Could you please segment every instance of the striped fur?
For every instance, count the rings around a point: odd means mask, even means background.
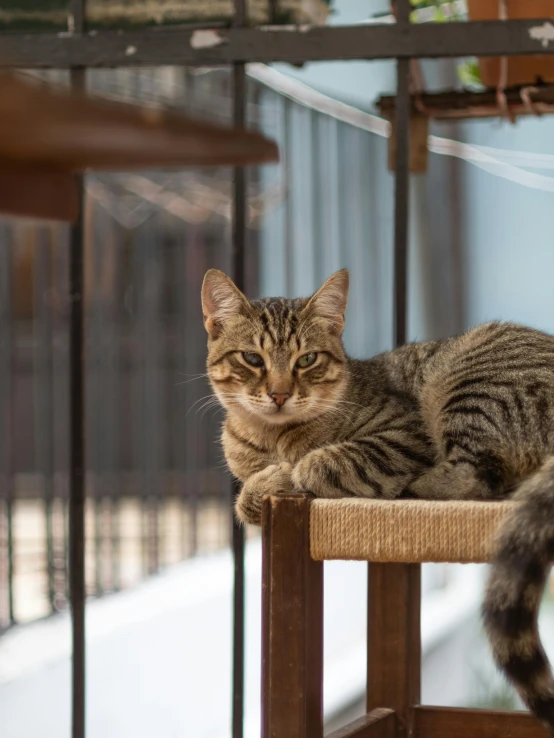
[[[512,683],[527,706],[543,723],[550,732],[554,732],[554,681],[551,668],[539,638],[537,619],[544,588],[554,555],[554,455],[545,461],[539,470],[530,475],[519,487],[513,498],[522,500],[518,510],[502,527],[482,609],[485,627],[496,663]]]
[[[235,506],[240,520],[259,525],[262,496],[297,489],[328,498],[355,496],[388,499],[411,497],[426,499],[497,499],[513,496],[522,503],[502,528],[483,607],[484,622],[496,661],[532,711],[554,732],[554,681],[538,635],[537,614],[546,578],[554,555],[554,337],[515,324],[489,323],[444,341],[411,344],[362,362],[346,356],[341,340],[349,279],[344,270],[332,276],[312,298],[292,300],[278,298],[249,302],[223,273],[210,269],[203,284],[202,300],[208,339],[208,372],[215,394],[227,411],[221,438],[230,470],[244,484]],[[259,366],[251,366],[252,354],[257,354]]]

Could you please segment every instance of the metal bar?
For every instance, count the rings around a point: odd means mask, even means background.
[[[103,548],[105,531],[103,523],[102,505],[104,493],[102,488],[103,459],[101,448],[107,432],[106,411],[104,405],[106,398],[106,379],[103,369],[104,351],[101,345],[104,335],[104,328],[102,324],[103,298],[98,295],[101,288],[101,268],[105,262],[103,251],[105,240],[97,235],[98,222],[94,216],[92,201],[89,199],[85,206],[86,210],[84,214],[85,232],[89,233],[92,240],[89,268],[90,299],[85,307],[88,326],[87,339],[90,351],[86,361],[88,382],[86,390],[88,414],[87,422],[89,434],[88,439],[88,465],[90,473],[92,499],[94,525],[93,529],[94,543],[94,596],[103,595]]]
[[[54,439],[55,435],[53,406],[52,310],[49,298],[51,283],[50,242],[46,228],[41,228],[37,234],[36,253],[34,264],[33,284],[34,292],[34,313],[35,355],[34,362],[35,394],[34,409],[35,457],[36,470],[42,476],[43,482],[44,517],[45,525],[47,564],[47,592],[51,613],[56,611],[55,594],[55,576],[53,524]]]
[[[7,535],[7,578],[8,600],[8,624],[12,625],[16,623],[14,597],[14,541],[13,528],[14,496],[14,457],[15,403],[15,353],[13,303],[11,286],[13,245],[11,241],[11,228],[4,224],[0,231],[0,343],[1,353],[0,374],[2,391],[0,408],[1,412],[0,421],[2,425],[0,433],[2,454],[0,476],[4,481],[4,492]]]
[[[86,0],[70,0],[70,13],[68,21],[68,25],[69,31],[78,35],[79,36],[85,31],[85,6]]]
[[[175,319],[176,331],[179,339],[175,353],[175,384],[179,391],[174,407],[176,411],[172,425],[172,436],[177,444],[175,450],[175,466],[178,473],[179,485],[180,533],[180,556],[184,558],[189,555],[189,535],[190,506],[187,475],[189,454],[188,429],[192,426],[187,420],[186,414],[191,406],[196,384],[203,384],[203,380],[188,382],[194,378],[193,372],[188,370],[192,363],[191,352],[186,350],[187,340],[187,314],[186,309],[189,292],[186,288],[187,262],[190,225],[186,224],[176,235],[175,258],[173,266],[177,275],[175,286]],[[186,69],[182,77],[186,80]]]
[[[269,21],[271,25],[278,24],[279,9],[279,5],[278,0],[269,0]]]
[[[146,445],[148,445],[146,417],[148,400],[147,396],[146,365],[147,337],[145,327],[146,297],[148,245],[148,240],[142,228],[134,234],[133,245],[134,274],[135,312],[136,317],[135,328],[136,383],[134,401],[136,415],[134,421],[134,440],[136,451],[136,462],[139,476],[138,483],[140,490],[140,544],[142,568],[142,577],[148,576],[150,559],[148,547],[148,494],[149,490],[147,468],[148,459]]]
[[[406,341],[407,325],[407,281],[409,194],[409,142],[410,108],[409,78],[410,72],[410,63],[408,59],[402,59],[397,62],[397,101],[394,120],[396,139],[395,195],[394,216],[394,337],[395,345],[403,345]]]
[[[397,24],[358,26],[315,27],[304,31],[291,26],[280,29],[238,28],[212,30],[214,43],[210,46],[198,42],[198,31],[176,30],[110,31],[78,35],[7,33],[2,35],[0,67],[46,68],[103,67],[160,65],[217,66],[239,62],[288,62],[297,63],[328,60],[459,57],[464,56],[503,56],[553,53],[547,35],[549,19],[541,20],[520,20],[412,25],[404,30]]]
[[[316,284],[322,284],[326,277],[321,270],[323,259],[319,252],[323,243],[322,222],[322,204],[324,200],[324,188],[325,184],[322,172],[320,121],[321,116],[317,111],[307,111],[310,116],[310,179],[314,184],[311,205],[312,246],[310,255]]]
[[[85,600],[86,594],[85,575],[85,428],[84,383],[85,379],[84,346],[84,294],[83,224],[81,214],[77,223],[71,227],[69,264],[70,280],[69,286],[70,296],[70,474],[69,501],[69,551],[70,597],[72,616],[73,655],[72,668],[72,738],[85,738]],[[84,84],[84,70],[74,70],[72,74],[72,85]],[[84,195],[81,180],[80,187],[81,211]]]
[[[86,368],[84,338],[84,185],[82,175],[78,181],[79,211],[78,221],[70,229],[69,261],[70,332],[69,336],[70,414],[69,434],[70,438],[69,511],[69,582],[72,625],[72,738],[85,738],[85,610],[86,588],[85,561],[85,407],[85,378]],[[73,20],[74,37],[78,44],[84,31],[84,14],[85,0],[71,0],[70,8]],[[84,89],[86,85],[86,71],[83,65],[75,64],[71,70],[70,82],[73,89]]]
[[[284,97],[281,101],[280,106],[282,109],[283,121],[282,125],[283,135],[282,141],[283,161],[282,165],[285,182],[286,194],[284,205],[285,227],[285,295],[290,298],[293,293],[294,276],[292,251],[293,247],[293,209],[291,193],[292,183],[292,146],[293,132],[291,118],[292,103],[288,98]]]
[[[117,248],[117,243],[114,230],[116,226],[105,212],[98,210],[94,211],[96,219],[101,218],[104,255],[111,265],[111,279],[107,301],[104,311],[105,340],[102,351],[109,389],[108,393],[107,420],[110,430],[109,442],[106,449],[107,456],[106,461],[108,484],[108,495],[110,502],[110,544],[111,566],[111,588],[116,592],[121,586],[121,572],[120,568],[121,552],[120,518],[121,496],[120,482],[122,439],[121,418],[125,416],[123,410],[121,377],[122,365],[121,339],[123,332],[122,320],[117,308],[117,297],[123,290],[121,283],[121,248]]]
[[[338,231],[340,235],[336,245],[336,255],[338,258],[338,263],[343,264],[346,254],[346,241],[348,236],[350,225],[348,221],[348,210],[347,195],[346,191],[351,177],[346,159],[346,153],[345,138],[352,133],[350,128],[337,121],[335,124],[335,140],[337,168],[336,169],[337,187],[334,197],[336,198],[338,222]]]
[[[185,384],[185,404],[186,412],[184,417],[185,429],[182,439],[184,446],[182,457],[184,461],[183,473],[184,485],[183,507],[188,525],[186,531],[188,538],[183,552],[190,557],[198,552],[198,488],[200,477],[199,470],[201,466],[199,462],[200,444],[197,432],[197,427],[191,412],[206,394],[203,383],[195,381]],[[198,369],[196,356],[186,348],[191,330],[189,320],[192,313],[192,290],[188,288],[188,278],[182,288],[182,300],[179,305],[180,325],[180,334],[183,338],[182,353],[182,365],[187,378],[194,376]],[[196,225],[189,224],[184,228],[182,274],[191,275],[195,273],[195,266],[198,258],[197,254],[206,253],[207,247],[202,238],[202,231]]]
[[[58,533],[60,540],[57,559],[57,567],[60,573],[57,595],[57,601],[66,605],[69,601],[69,536],[68,532],[69,478],[69,404],[70,400],[68,391],[70,374],[69,369],[69,329],[70,321],[68,293],[69,287],[70,229],[59,226],[57,232],[60,247],[56,250],[57,256],[57,263],[56,267],[57,277],[55,285],[56,292],[55,301],[57,305],[56,315],[57,321],[56,333],[58,337],[57,357],[54,369],[55,387],[55,406],[64,420],[59,427],[57,440],[64,449],[61,461],[63,472],[59,475],[56,493],[61,507],[61,525]]]
[[[160,450],[164,440],[160,438],[164,423],[160,422],[159,371],[159,358],[160,352],[159,329],[161,325],[160,307],[161,291],[161,273],[160,252],[152,227],[152,221],[148,221],[141,227],[142,237],[145,241],[143,253],[144,257],[143,288],[141,298],[143,305],[141,312],[142,318],[142,341],[144,349],[144,385],[144,407],[145,419],[143,435],[143,445],[145,498],[147,570],[150,575],[156,573],[160,566],[159,517],[160,513],[160,495],[159,490],[160,468]]]
[[[244,730],[244,681],[245,639],[245,531],[231,509],[233,558],[234,562],[233,628],[232,738],[243,738]],[[245,285],[246,215],[247,204],[246,195],[246,171],[244,167],[234,167],[233,172],[233,209],[231,259],[231,273],[237,287],[244,291]],[[233,123],[235,127],[244,128],[246,123],[247,92],[246,87],[246,72],[244,63],[238,62],[233,65]],[[234,0],[233,5],[234,11],[233,24],[235,31],[241,31],[247,20],[246,0]],[[232,485],[232,507],[240,488],[235,479]]]

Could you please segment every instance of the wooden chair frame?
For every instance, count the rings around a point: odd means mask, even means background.
[[[310,497],[298,494],[270,497],[264,500],[263,515],[262,686],[262,738],[323,738],[323,562],[313,560],[310,555]],[[369,570],[367,660],[367,715],[325,736],[331,738],[542,738],[547,735],[543,727],[528,713],[434,707],[420,705],[421,663],[420,614],[421,594],[420,564],[371,563]]]

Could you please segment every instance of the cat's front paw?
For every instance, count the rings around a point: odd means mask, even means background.
[[[255,525],[261,525],[261,517],[263,497],[281,493],[288,493],[293,490],[292,475],[291,477],[292,467],[289,463],[284,462],[279,464],[271,465],[250,477],[243,486],[235,504],[235,510],[238,518],[244,523]]]
[[[316,497],[333,498],[339,498],[345,496],[341,483],[339,470],[335,466],[332,458],[325,449],[317,449],[307,454],[294,468],[292,475],[293,486],[297,491],[313,493]]]

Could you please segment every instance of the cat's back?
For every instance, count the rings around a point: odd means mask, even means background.
[[[554,336],[533,328],[513,323],[496,321],[483,324],[469,330],[461,335],[447,340],[441,343],[440,350],[436,352],[427,368],[428,375],[444,372],[449,375],[457,372],[468,374],[475,371],[483,376],[488,376],[492,379],[496,378],[504,372],[528,372],[539,371],[554,372]]]
[[[422,386],[434,356],[444,348],[446,344],[455,339],[444,339],[442,340],[410,343],[389,351],[382,353],[367,360],[357,360],[349,359],[349,367],[351,378],[351,392],[356,395],[359,400],[375,398],[384,395],[417,401]]]
[[[444,382],[448,380],[447,387],[451,388],[451,381],[473,378],[500,380],[504,374],[513,378],[519,372],[523,376],[534,373],[543,374],[547,377],[554,374],[554,336],[538,330],[514,323],[495,321],[479,325],[460,335],[440,340],[410,343],[366,361],[350,361],[362,390],[403,392],[417,398],[429,383]]]
[[[526,444],[551,446],[554,439],[554,337],[538,330],[511,323],[494,322],[481,325],[445,342],[428,363],[419,398],[422,415],[435,441],[440,438],[446,418],[455,415],[458,425],[463,419],[474,426],[486,425],[488,435],[497,433],[519,448]]]

